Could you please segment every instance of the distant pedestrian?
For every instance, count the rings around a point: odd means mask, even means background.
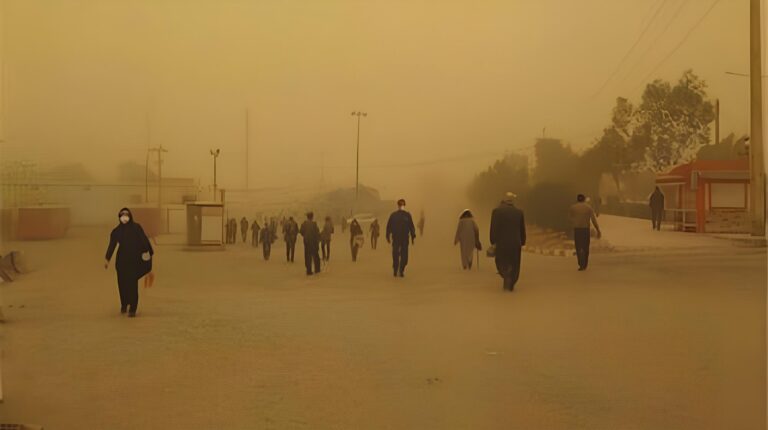
[[[249,224],[246,218],[247,217],[242,217],[240,221],[241,234],[242,238],[242,242],[245,243],[247,238],[248,228],[249,230]]]
[[[591,234],[590,223],[593,224],[597,232],[597,238],[601,238],[601,232],[593,209],[585,202],[586,198],[582,193],[577,196],[577,202],[570,207],[570,216],[574,231],[574,239],[579,270],[580,271],[586,270],[588,265]]]
[[[342,217],[341,222],[342,229],[342,233],[345,233],[347,229],[348,220],[344,217]]]
[[[357,261],[357,257],[360,249],[364,244],[364,240],[363,231],[357,219],[353,219],[350,225],[350,244],[352,257],[352,261],[355,262]]]
[[[651,211],[652,228],[657,231],[661,229],[661,223],[663,219],[665,204],[665,197],[658,186],[656,186],[654,191],[651,195],[649,200],[649,204]]]
[[[257,221],[255,220],[254,220],[251,226],[251,245],[254,247],[258,246],[259,242],[260,227]]]
[[[105,258],[105,268],[106,270],[117,246],[117,253],[115,265],[117,273],[119,294],[121,304],[120,313],[128,313],[128,317],[135,317],[138,304],[138,282],[140,278],[152,271],[152,257],[154,252],[150,242],[140,224],[134,222],[131,211],[127,208],[119,210],[119,225],[112,230]]]
[[[424,232],[425,220],[425,215],[423,209],[420,213],[420,215],[417,226],[419,230],[419,237],[423,237]]]
[[[398,205],[398,210],[392,213],[388,220],[385,234],[387,242],[392,244],[393,268],[393,272],[394,276],[404,277],[404,271],[408,261],[408,257],[409,237],[412,245],[414,243],[416,235],[414,225],[411,214],[405,210],[406,203],[404,199],[399,199],[397,203]]]
[[[512,292],[519,279],[521,264],[522,247],[526,245],[526,230],[523,211],[515,206],[516,195],[511,192],[507,192],[504,200],[492,211],[490,231],[490,242],[495,248],[495,263],[499,274],[503,279],[503,290]]]
[[[288,217],[290,218],[283,223],[283,233],[284,239],[286,243],[286,256],[288,262],[294,262],[295,253],[295,249],[298,233],[298,226],[293,217]]]
[[[313,212],[308,212],[306,215],[307,219],[303,223],[299,231],[303,238],[305,259],[306,275],[312,275],[320,272],[320,260],[319,251],[320,231],[317,223],[313,220],[314,216]]]
[[[331,217],[327,216],[324,223],[323,228],[320,234],[320,239],[322,254],[322,260],[327,262],[330,258],[330,247],[332,236],[334,233],[334,226]]]
[[[469,209],[462,211],[458,224],[454,242],[454,245],[460,244],[462,268],[469,271],[472,267],[475,250],[482,250],[479,235],[479,228],[474,220],[473,215]]]
[[[377,246],[378,239],[380,235],[380,225],[378,219],[374,219],[369,228],[369,231],[372,249],[375,250]]]
[[[271,217],[269,225],[271,232],[271,236],[272,242],[274,245],[274,243],[277,239],[277,221],[276,217]]]
[[[272,233],[271,229],[265,227],[261,229],[260,235],[260,239],[262,246],[264,260],[267,261],[269,260],[271,253],[271,247],[273,242]]]
[[[229,242],[230,244],[234,244],[236,243],[237,231],[237,222],[235,218],[231,218],[229,222],[230,222],[230,237]]]
[[[599,196],[597,196],[594,201],[594,205],[593,209],[594,209],[596,217],[599,217],[600,215],[601,210],[602,206],[602,198]]]

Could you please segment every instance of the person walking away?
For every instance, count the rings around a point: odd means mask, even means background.
[[[342,217],[341,221],[342,229],[342,233],[345,233],[347,229],[347,225],[348,223],[346,218],[344,217]]]
[[[357,219],[353,219],[350,225],[350,244],[352,256],[352,261],[355,262],[357,261],[358,252],[363,245],[364,241],[363,231]]]
[[[241,235],[243,244],[244,243],[246,243],[248,228],[249,228],[249,224],[245,216],[240,221]]]
[[[577,196],[577,202],[570,207],[570,216],[574,231],[574,239],[578,264],[579,266],[579,271],[583,271],[587,269],[589,257],[590,239],[590,223],[592,223],[597,231],[597,238],[601,238],[601,232],[596,219],[593,209],[585,202],[586,198],[582,193]]]
[[[254,247],[258,246],[259,242],[260,227],[257,221],[255,220],[254,220],[251,226],[251,245]]]
[[[369,232],[371,241],[371,246],[374,251],[377,247],[378,238],[380,235],[380,225],[377,218],[372,223],[369,228]]]
[[[651,213],[652,227],[655,230],[660,231],[664,212],[665,202],[665,197],[658,186],[656,186],[654,191],[651,195],[649,201],[649,205],[651,209]]]
[[[320,262],[319,249],[320,231],[317,223],[313,220],[314,216],[313,212],[308,212],[306,215],[307,219],[303,223],[299,231],[303,238],[305,259],[306,275],[312,275],[320,272]]]
[[[419,236],[423,238],[423,234],[425,222],[425,217],[423,209],[420,213],[419,221],[418,222]]]
[[[290,218],[283,223],[283,233],[284,239],[286,243],[286,256],[288,262],[294,262],[295,252],[295,247],[297,239],[298,231],[298,226],[293,217],[288,217]]]
[[[404,277],[404,271],[408,261],[408,255],[409,237],[412,245],[414,243],[416,235],[414,225],[411,214],[405,210],[406,203],[404,199],[398,199],[398,209],[390,215],[387,223],[385,235],[387,242],[392,244],[393,270],[394,276]]]
[[[236,243],[237,231],[237,222],[235,218],[230,219],[231,229],[230,234],[231,236],[230,241],[231,245]]]
[[[271,229],[265,226],[265,227],[261,229],[260,235],[260,239],[262,246],[264,260],[267,261],[269,260],[271,253],[271,247],[273,242]]]
[[[463,211],[460,216],[455,237],[454,245],[460,244],[460,252],[462,267],[465,270],[471,270],[473,263],[473,254],[475,250],[483,250],[479,238],[479,228],[474,220],[473,215],[469,209]]]
[[[332,237],[335,231],[331,216],[326,216],[323,228],[320,234],[320,239],[322,254],[322,260],[327,262],[330,258],[330,245]]]
[[[517,196],[511,192],[507,192],[504,199],[492,212],[491,216],[490,237],[490,244],[495,247],[495,263],[499,274],[503,279],[503,290],[512,292],[520,276],[522,248],[526,242],[526,230],[523,211],[516,207],[514,203]]]
[[[275,217],[271,217],[270,222],[271,236],[273,244],[277,239],[278,238],[277,233],[277,221]]]
[[[141,277],[151,272],[151,261],[154,251],[149,240],[139,223],[135,223],[131,211],[127,208],[122,208],[119,212],[119,225],[112,230],[105,258],[105,269],[109,268],[109,263],[117,246],[117,253],[115,265],[118,281],[118,286],[121,305],[120,312],[124,314],[127,310],[129,317],[136,317],[138,302],[138,282]]]

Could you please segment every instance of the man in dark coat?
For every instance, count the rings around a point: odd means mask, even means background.
[[[242,242],[245,243],[247,238],[247,233],[249,228],[249,224],[246,218],[247,217],[242,217],[240,221],[240,225],[241,231]]]
[[[307,218],[303,223],[299,231],[303,238],[306,273],[308,275],[312,275],[320,272],[320,258],[319,253],[320,231],[318,225],[313,219],[313,212],[309,212],[306,214]],[[313,264],[314,266],[314,273],[313,270]]]
[[[121,313],[128,311],[128,317],[135,317],[138,304],[138,280],[151,271],[151,259],[154,253],[153,249],[148,238],[140,225],[134,222],[131,211],[127,208],[122,208],[119,213],[120,224],[112,230],[105,258],[105,270],[107,267],[117,246],[117,254],[115,266],[117,272],[119,293],[121,304]]]
[[[651,211],[652,226],[654,230],[660,230],[663,217],[665,202],[665,197],[658,186],[656,186],[654,191],[651,195],[649,200],[649,204]]]
[[[283,222],[283,233],[284,239],[286,243],[286,254],[288,262],[294,262],[295,248],[298,232],[298,226],[292,216],[289,219]]]
[[[515,193],[507,193],[505,199],[492,211],[490,231],[490,243],[495,246],[495,262],[499,274],[503,279],[503,288],[507,291],[513,291],[515,285],[519,278],[521,262],[522,247],[526,242],[526,232],[523,212],[514,206]]]
[[[268,261],[271,253],[271,247],[273,242],[271,229],[265,227],[261,229],[260,238],[262,245],[263,250],[263,254],[265,261]]]
[[[251,242],[252,246],[254,247],[258,246],[259,242],[260,227],[257,221],[255,220],[254,220],[251,226],[251,237],[252,235]]]
[[[409,237],[412,245],[414,243],[416,235],[415,228],[411,214],[405,210],[405,200],[401,198],[398,202],[398,210],[392,213],[389,217],[386,228],[386,238],[387,242],[392,244],[393,268],[393,272],[394,276],[404,277],[404,271],[408,261],[408,255]]]
[[[235,218],[231,218],[229,222],[230,224],[230,235],[229,242],[230,244],[234,244],[236,243],[237,231],[237,222]]]

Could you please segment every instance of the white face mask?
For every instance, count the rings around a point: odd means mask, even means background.
[[[399,206],[399,210],[405,210],[405,205],[401,205],[403,206]]]
[[[130,221],[130,217],[127,215],[123,215],[119,218],[121,222],[121,223],[125,224],[129,222]]]

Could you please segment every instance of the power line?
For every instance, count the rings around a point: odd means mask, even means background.
[[[693,26],[689,30],[675,47],[674,49],[667,54],[635,88],[635,89],[647,82],[650,77],[685,43],[688,38],[710,13],[714,8],[721,0],[714,0],[713,2],[707,10]]]
[[[610,82],[618,73],[626,61],[634,51],[653,23],[657,18],[666,3],[666,0],[661,0],[658,5],[652,16],[648,21],[637,37],[635,41],[617,65],[611,74],[596,92],[593,96],[593,98],[599,95],[607,87]],[[651,8],[649,12],[653,9]]]
[[[657,35],[643,52],[638,59],[630,69],[630,73],[638,67],[642,61],[648,54],[661,38],[662,36],[666,34],[669,29],[689,1],[690,0],[683,0],[674,12],[671,18],[666,24],[662,31]],[[628,78],[628,74],[623,80],[624,82]]]

